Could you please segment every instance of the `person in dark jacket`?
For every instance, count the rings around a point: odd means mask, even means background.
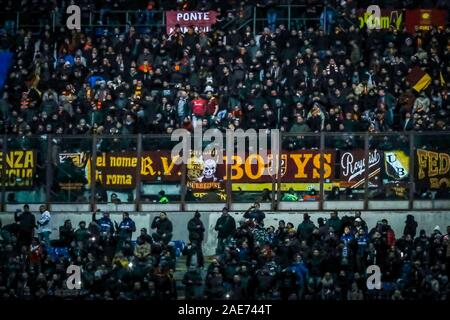
[[[168,219],[167,214],[166,212],[161,212],[159,216],[155,217],[151,225],[151,229],[157,229],[155,230],[157,231],[152,234],[154,241],[159,242],[161,241],[166,245],[170,242],[172,237],[173,227],[172,222]]]
[[[216,251],[218,255],[224,252],[226,242],[232,235],[236,229],[236,223],[234,218],[229,215],[228,208],[224,207],[222,211],[222,215],[217,221],[215,226],[215,230],[218,231],[218,243]]]
[[[199,299],[201,298],[202,280],[201,274],[200,274],[199,270],[192,266],[190,266],[188,270],[184,275],[182,282],[185,286],[185,300]]]
[[[338,213],[337,211],[333,211],[330,215],[330,219],[328,219],[327,224],[329,228],[333,228],[333,231],[338,234],[342,233],[341,232],[341,226],[342,224],[340,218],[338,217]]]
[[[75,238],[75,234],[72,225],[71,221],[69,219],[65,220],[64,225],[59,228],[59,242],[61,246],[69,246],[71,243]]]
[[[414,216],[410,214],[408,214],[406,218],[405,225],[404,229],[403,234],[405,237],[408,233],[411,237],[411,238],[415,238],[417,227],[418,225],[414,218]]]
[[[264,226],[264,222],[263,221],[265,217],[265,213],[264,212],[260,210],[260,204],[257,202],[255,202],[244,214],[244,218],[248,219],[257,223],[262,226]]]
[[[137,239],[138,240],[142,239],[144,241],[150,244],[151,246],[153,243],[153,239],[148,233],[146,228],[141,228],[140,233],[140,234]]]
[[[299,238],[300,241],[306,240],[307,241],[309,240],[312,234],[315,227],[314,223],[310,220],[310,217],[308,213],[303,214],[303,222],[298,226],[297,230],[297,234]]]
[[[204,239],[204,235],[205,229],[203,224],[200,218],[201,216],[198,210],[195,213],[193,218],[189,220],[187,227],[189,232],[189,239],[197,255],[197,266],[201,268],[204,264],[203,254],[202,249],[202,242]]]
[[[132,235],[132,233],[136,231],[136,229],[135,222],[129,217],[129,213],[124,211],[123,216],[123,220],[118,225],[116,221],[115,223],[116,229],[117,230],[119,234],[119,238],[121,242],[124,241],[131,241]]]
[[[100,233],[100,236],[104,237],[108,235],[108,234],[112,236],[114,233],[114,225],[110,218],[110,216],[108,212],[103,212],[103,214],[101,218],[97,220],[96,217],[96,213],[101,211],[99,210],[95,211],[92,216],[92,221],[96,223],[98,225]]]
[[[74,232],[76,242],[80,242],[84,244],[86,244],[90,236],[89,230],[86,227],[86,222],[84,221],[80,221],[79,224],[79,228]]]
[[[25,204],[23,207],[23,212],[19,215],[20,210],[15,212],[14,217],[15,221],[19,223],[18,241],[20,245],[30,246],[36,224],[36,220],[34,215],[29,211],[29,205]]]

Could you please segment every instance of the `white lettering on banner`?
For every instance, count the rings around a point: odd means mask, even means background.
[[[208,21],[210,20],[209,16],[209,12],[178,12],[176,16],[176,18],[178,22],[183,20],[184,21],[197,21],[204,20]]]
[[[341,168],[343,169],[342,174],[347,177],[348,177],[347,181],[352,181],[356,177],[364,173],[365,167],[365,159],[357,160],[359,161],[354,161],[354,157],[351,152],[347,152],[342,155],[341,161]],[[377,149],[372,152],[369,152],[369,169],[380,163],[381,157]]]

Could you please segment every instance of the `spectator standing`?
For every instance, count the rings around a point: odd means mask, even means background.
[[[333,230],[336,234],[340,234],[341,230],[341,224],[342,226],[341,220],[338,216],[338,212],[336,211],[334,211],[330,213],[330,217],[327,221],[327,223],[328,227],[333,229]]]
[[[132,235],[132,233],[136,231],[136,229],[135,222],[129,217],[129,213],[124,211],[123,216],[123,220],[118,225],[116,221],[115,223],[117,232],[118,232],[119,238],[120,243],[123,243],[125,241],[131,241]]]
[[[111,219],[110,220],[110,216],[109,212],[103,212],[102,216],[101,218],[97,220],[96,217],[96,213],[101,211],[99,210],[95,211],[92,216],[92,221],[96,223],[97,224],[99,228],[100,236],[104,238],[108,236],[112,236],[114,234],[115,228],[114,230],[114,225]]]
[[[298,236],[300,241],[305,241],[303,240],[309,241],[314,229],[316,228],[314,224],[310,219],[310,217],[308,213],[304,213],[303,218],[303,222],[298,226],[297,230],[297,234]]]
[[[29,205],[25,204],[23,207],[23,212],[19,215],[20,210],[15,212],[14,217],[15,221],[19,223],[19,228],[18,239],[19,245],[26,245],[28,248],[31,244],[32,238],[33,237],[34,229],[36,225],[36,221],[35,217],[29,210]]]
[[[38,231],[39,241],[41,241],[45,242],[45,244],[49,245],[51,230],[51,215],[45,205],[41,205],[39,208],[40,214],[41,214],[38,220],[37,219]]]
[[[259,202],[255,202],[244,214],[244,218],[248,219],[257,223],[258,225],[263,226],[264,226],[264,222],[265,214],[261,209],[260,211],[260,206]]]
[[[405,225],[404,229],[403,234],[405,237],[408,233],[411,237],[411,238],[415,238],[416,234],[417,227],[418,225],[414,218],[414,216],[410,214],[408,214],[406,218]]]
[[[189,240],[193,246],[197,257],[197,265],[200,269],[204,266],[202,246],[202,242],[204,239],[204,235],[205,229],[203,224],[200,218],[201,216],[200,212],[197,210],[195,213],[193,218],[189,220],[187,227],[189,232]]]
[[[222,254],[224,251],[226,242],[233,234],[236,229],[236,223],[234,218],[229,215],[228,208],[224,207],[222,210],[222,214],[217,221],[215,226],[215,230],[218,231],[218,243],[216,251],[217,254]]]

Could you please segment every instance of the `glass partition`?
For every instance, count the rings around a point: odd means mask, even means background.
[[[413,149],[414,163],[414,180],[415,184],[414,199],[423,200],[438,199],[450,199],[450,135],[447,133],[422,133],[414,136],[414,145]]]
[[[360,200],[364,199],[366,172],[366,159],[364,141],[364,135],[351,133],[337,134],[326,134],[324,144],[325,154],[331,154],[332,163],[330,164],[334,179],[325,179],[324,184],[324,200],[335,201],[345,201]],[[369,189],[375,188],[381,183],[380,176],[381,157],[377,149],[369,150],[369,170],[368,174],[369,182]],[[328,165],[327,161],[324,162]]]
[[[231,184],[232,199],[233,203],[251,203],[257,201],[261,203],[272,203],[275,194],[274,191],[276,186],[275,163],[276,159],[274,156],[280,137],[273,133],[273,141],[271,136],[268,131],[261,130],[252,137],[251,132],[246,130],[245,148],[242,143],[242,139],[236,138],[234,142],[233,163],[229,162],[228,167]]]
[[[47,160],[52,162],[47,175],[48,180],[46,182],[50,187],[50,201],[56,203],[90,203],[90,159],[92,152],[92,137],[88,136],[65,136],[61,137],[56,135],[50,136],[50,150],[42,156],[49,158]]]
[[[36,203],[40,203],[45,202],[46,196],[46,167],[48,159],[47,156],[47,137],[17,136],[10,136],[7,140],[7,151],[5,156],[3,157],[5,166],[5,201],[9,204]]]
[[[381,155],[382,160],[381,171],[381,182],[375,187],[369,189],[369,199],[378,200],[409,200],[410,176],[410,163],[409,134],[399,132],[394,134],[377,134],[369,136],[369,150],[377,150]]]
[[[320,187],[321,173],[323,169],[325,181],[331,181],[333,173],[331,165],[334,160],[334,155],[329,152],[324,152],[324,163],[323,167],[321,166],[320,149],[320,134],[302,134],[283,134],[281,148],[282,148],[281,165],[281,186],[280,184],[281,201],[320,201]]]
[[[95,199],[97,203],[110,203],[114,204],[133,203],[136,198],[136,189],[137,158],[136,154],[137,150],[137,136],[124,135],[101,136],[97,137],[95,145],[96,152],[93,158],[95,159],[95,175]]]
[[[268,133],[265,147],[261,142],[246,144],[245,153],[239,153],[236,140],[234,145],[233,164],[226,159],[226,152],[222,151],[223,163],[217,153],[207,159],[189,152],[186,164],[176,164],[170,152],[179,141],[172,141],[169,135],[60,136],[56,135],[28,136],[1,136],[0,143],[1,154],[0,165],[3,204],[44,203],[89,203],[93,200],[97,203],[128,203],[219,202],[227,203],[227,193],[234,203],[305,201],[341,201],[364,200],[367,182],[367,200],[409,200],[409,195],[413,194],[415,200],[431,200],[450,199],[450,133],[401,133],[354,134],[350,133],[323,134],[323,161],[321,161],[321,135],[313,133],[283,134],[280,139],[281,158],[277,158],[272,155],[273,148]],[[278,162],[281,166],[279,181],[275,173]],[[91,193],[91,182],[94,178],[95,196]],[[201,151],[205,150],[210,142],[202,142]],[[193,139],[187,151],[195,149]],[[366,136],[368,144],[366,149],[365,142]]]
[[[142,204],[151,203],[158,203],[162,204],[167,203],[180,202],[182,197],[182,174],[183,172],[181,164],[176,164],[176,159],[172,159],[171,152],[176,143],[171,141],[170,136],[164,136],[142,135],[142,142],[141,163],[140,176],[140,199]]]

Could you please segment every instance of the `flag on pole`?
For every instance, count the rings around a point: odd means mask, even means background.
[[[420,92],[426,89],[430,84],[432,79],[431,79],[430,75],[421,69],[420,67],[416,66],[410,72],[407,76],[406,79],[407,81],[410,85],[415,91]]]

